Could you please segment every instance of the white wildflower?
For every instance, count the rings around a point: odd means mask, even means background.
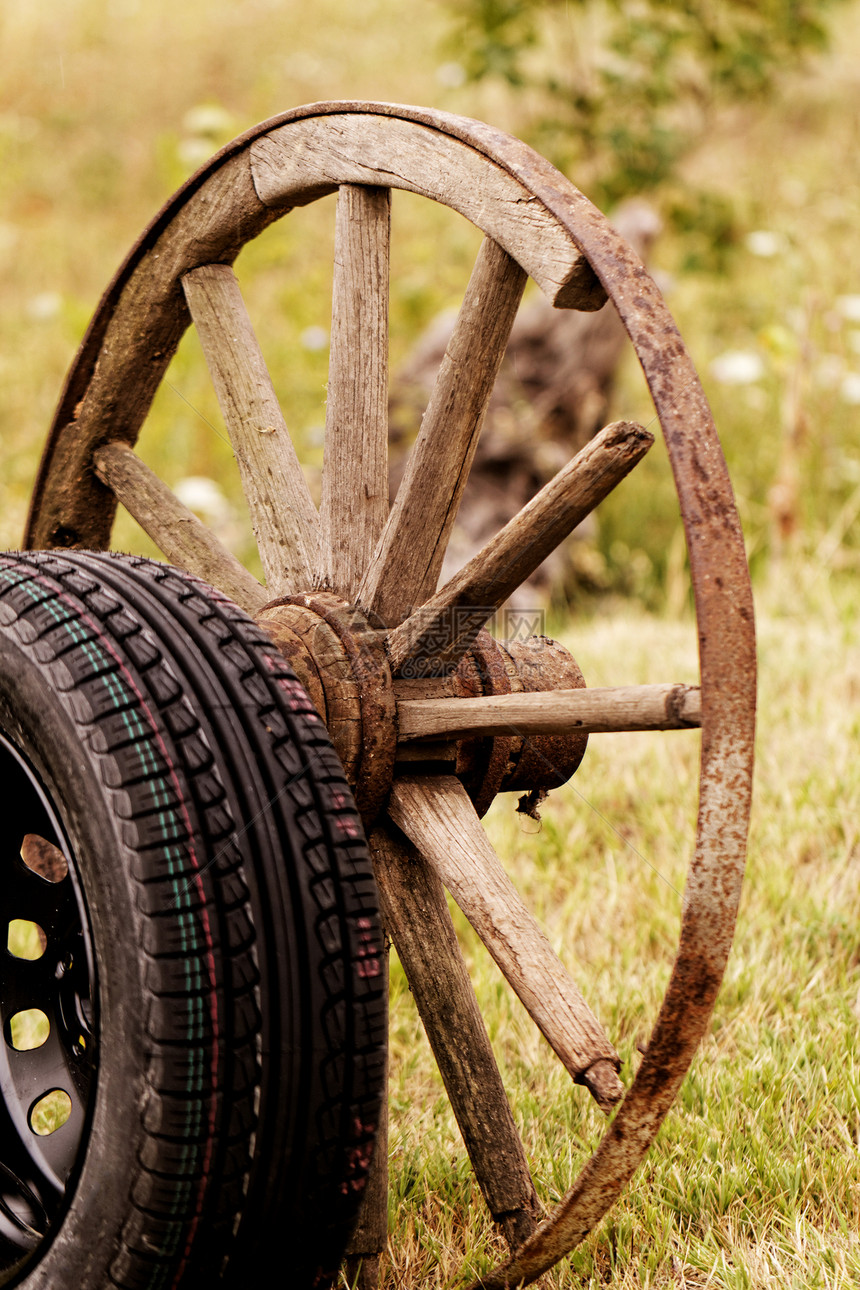
[[[232,506],[217,482],[209,477],[201,476],[189,476],[180,480],[175,486],[173,491],[182,503],[190,509],[216,522],[232,518]]]
[[[321,351],[327,348],[329,344],[329,333],[323,326],[310,326],[302,331],[299,338],[300,344],[307,350],[316,352]]]
[[[436,69],[436,79],[438,83],[446,88],[451,88],[455,89],[460,87],[466,82],[466,75],[465,70],[460,63],[453,61],[441,63]]]
[[[182,124],[183,130],[191,135],[206,136],[210,139],[232,134],[234,129],[233,115],[226,109],[216,104],[199,104],[188,110],[183,117]]]
[[[783,253],[787,248],[786,240],[782,234],[768,230],[756,230],[749,233],[745,240],[746,247],[752,254],[762,258],[773,258]]]
[[[843,318],[851,322],[856,322],[860,323],[860,294],[851,294],[838,297],[836,301],[836,308]]]
[[[712,375],[718,383],[739,385],[752,384],[764,377],[765,367],[762,358],[754,351],[733,350],[724,352],[711,362],[710,369]]]
[[[27,303],[26,310],[28,317],[34,320],[41,321],[49,320],[57,316],[61,309],[62,299],[58,292],[46,291],[33,296]]]

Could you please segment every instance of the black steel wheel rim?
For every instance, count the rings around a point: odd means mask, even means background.
[[[0,906],[2,910],[0,958],[0,1093],[0,1276],[39,1255],[56,1230],[70,1198],[85,1151],[97,1073],[97,1041],[94,955],[84,896],[71,849],[46,790],[22,751],[0,734],[0,777],[6,803],[0,835]]]

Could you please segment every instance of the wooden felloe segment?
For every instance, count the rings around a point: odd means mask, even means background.
[[[699,687],[677,684],[545,691],[537,693],[503,695],[468,699],[422,699],[401,701],[398,705],[398,738],[404,742],[444,736],[461,738],[478,736],[567,734],[573,729],[586,733],[687,729],[701,726],[701,693]]]
[[[441,202],[460,212],[506,249],[557,306],[591,311],[602,307],[606,294],[572,238],[522,181],[465,142],[437,129],[395,116],[346,113],[297,121],[264,135],[251,146],[251,168],[256,190],[264,204],[276,208],[301,204],[346,184],[373,185],[412,191]]]
[[[177,283],[183,273],[203,263],[232,262],[243,245],[278,217],[261,203],[253,190],[246,156],[228,158],[203,188],[191,191],[167,223],[156,221],[149,235],[142,238],[104,296],[99,311],[85,337],[60,402],[35,489],[25,541],[31,549],[58,547],[109,548],[115,502],[93,475],[93,450],[105,442],[121,440],[133,445],[150,404],[190,319],[185,301]]]
[[[642,458],[653,443],[653,435],[635,423],[619,422],[602,429],[505,527],[436,594],[420,610],[388,634],[388,647],[392,670],[396,673],[408,658],[439,659],[440,665],[451,666],[469,646],[477,631],[541,563]]]
[[[500,246],[488,238],[482,245],[470,282],[388,522],[358,594],[358,600],[388,623],[396,623],[435,591],[449,538],[468,476],[487,406],[526,281],[525,273]]]
[[[233,272],[229,265],[213,264],[193,270],[182,278],[183,289],[197,330],[236,457],[271,598],[309,587],[317,564],[319,544],[319,520]]]
[[[202,578],[216,587],[253,616],[268,599],[267,591],[214,536],[192,511],[188,509],[144,462],[125,444],[117,442],[103,445],[95,452],[94,463],[97,477],[107,485],[171,563]]]
[[[384,924],[396,947],[441,1074],[478,1181],[491,1214],[501,1226],[510,1247],[516,1249],[534,1229],[542,1213],[471,982],[461,954],[442,885],[433,866],[391,832],[380,828],[371,833],[370,843]]]
[[[323,539],[318,584],[352,600],[388,517],[388,307],[390,196],[388,189],[344,185],[338,195],[335,245],[332,322],[321,513]]]
[[[390,817],[434,868],[482,940],[519,998],[574,1080],[586,1084],[607,1114],[623,1095],[623,1086],[616,1074],[607,1089],[604,1066],[596,1083],[589,1078],[590,1068],[606,1061],[616,1068],[620,1065],[618,1055],[508,878],[460,782],[450,776],[402,777],[394,781],[389,802]]]

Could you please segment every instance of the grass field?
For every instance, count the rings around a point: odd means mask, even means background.
[[[797,587],[767,589],[759,617],[762,670],[757,778],[749,866],[735,945],[711,1032],[653,1151],[628,1192],[567,1269],[547,1277],[548,1286],[847,1287],[860,1279],[860,1132],[858,857],[856,826],[860,773],[857,761],[858,628],[854,607],[831,598],[825,584],[804,589],[817,610],[813,617],[798,608]],[[575,781],[554,796],[538,836],[530,836],[503,798],[494,809],[489,828],[511,871],[543,921],[556,948],[580,982],[633,1070],[637,1043],[647,1036],[673,955],[696,797],[696,737],[666,736],[595,736]],[[442,1207],[453,1262],[475,1239],[452,1185],[464,1186],[456,1141],[437,1076],[419,1051],[419,1028],[402,981],[396,996],[394,1103],[398,1127],[391,1141],[398,1223],[419,1243]],[[473,953],[478,987],[544,1197],[557,1199],[598,1131],[598,1117],[571,1087],[477,948]],[[594,684],[690,675],[695,665],[691,627],[623,612],[570,629],[566,637]],[[443,1285],[446,1279],[431,1270],[437,1247],[423,1256],[397,1236],[392,1284]]]
[[[732,956],[710,1034],[650,1157],[605,1222],[546,1286],[844,1288],[860,1285],[860,624],[860,177],[853,162],[860,130],[860,4],[847,5],[830,58],[791,81],[768,108],[726,114],[684,176],[733,193],[743,234],[719,271],[696,265],[696,242],[669,235],[656,252],[673,310],[705,380],[735,484],[754,575],[760,649],[760,723],[749,869]],[[370,0],[359,8],[328,0],[304,7],[267,0],[170,5],[163,0],[5,0],[0,13],[0,161],[0,546],[19,545],[40,447],[62,380],[87,321],[117,263],[162,201],[216,146],[255,121],[306,100],[358,97],[432,104],[516,129],[515,105],[496,91],[460,85],[439,4],[410,6],[408,27],[395,0]],[[697,801],[697,735],[595,736],[576,780],[552,797],[539,828],[498,801],[487,825],[504,861],[624,1056],[628,1076],[646,1039],[672,963]],[[400,969],[394,966],[389,1287],[437,1287],[484,1266],[496,1248]],[[676,504],[661,448],[604,510],[598,555],[610,586],[633,588],[552,626],[576,654],[590,685],[696,679],[696,658]],[[319,468],[327,357],[312,338],[327,327],[331,213],[303,211],[242,254],[249,298],[278,387],[290,391],[287,418],[314,471]],[[542,1198],[558,1199],[599,1134],[598,1117],[560,1071],[464,925],[465,948]],[[170,483],[201,476],[219,483],[218,522],[241,556],[254,561],[229,447],[211,428],[220,417],[191,337],[179,353],[142,441],[150,460]],[[476,239],[462,222],[406,199],[395,206],[392,364],[422,327],[461,292]],[[619,390],[616,413],[650,420],[648,400],[632,361]],[[117,530],[122,548],[141,542],[130,520]]]

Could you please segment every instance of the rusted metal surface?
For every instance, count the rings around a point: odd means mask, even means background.
[[[511,747],[508,769],[501,785],[501,791],[548,791],[566,782],[577,771],[586,751],[588,735],[576,732],[566,734],[520,737]],[[583,689],[586,683],[578,664],[568,650],[557,642],[543,636],[499,642],[500,647],[510,657],[525,692],[540,692],[558,689]]]
[[[574,774],[582,760],[589,736],[577,732],[561,735],[521,736],[513,726],[509,734],[460,740],[457,744],[456,772],[473,801],[478,815],[483,817],[498,792],[521,791],[540,794],[562,785]],[[562,645],[545,637],[534,637],[521,641],[497,641],[482,629],[453,675],[459,696],[468,697],[580,688],[586,683],[574,658]]]
[[[460,740],[458,746],[456,773],[472,800],[479,817],[483,817],[500,789],[507,770],[513,741],[511,736]],[[469,673],[474,675],[479,694],[509,694],[512,687],[506,658],[496,642],[483,628],[477,635],[473,645],[454,674],[457,681]]]
[[[725,464],[708,405],[689,355],[657,288],[639,260],[592,206],[561,179],[546,176],[546,163],[532,163],[536,190],[571,230],[606,287],[633,341],[656,405],[673,470],[688,546],[698,629],[702,694],[702,746],[696,848],[686,884],[680,943],[670,983],[644,1057],[633,1084],[595,1154],[551,1216],[511,1260],[475,1284],[490,1290],[530,1283],[580,1241],[593,1228],[634,1173],[670,1107],[709,1022],[732,941],[745,860],[751,792],[755,717],[756,666],[753,608],[742,535]],[[520,149],[501,146],[521,158]]]
[[[525,183],[527,168],[495,155],[495,132],[465,118],[426,109],[357,101],[337,101],[306,105],[275,116],[235,138],[185,182],[155,216],[131,250],[102,297],[67,377],[48,437],[34,490],[23,543],[24,547],[108,547],[115,509],[112,494],[100,484],[91,467],[92,453],[100,443],[116,439],[134,446],[152,399],[190,318],[179,286],[183,273],[210,263],[232,264],[242,246],[291,209],[335,191],[338,185],[326,176],[291,198],[290,204],[269,208],[259,198],[252,184],[249,155],[255,142],[284,126],[311,118],[360,113],[415,122],[463,142]],[[569,286],[578,308],[599,309],[606,299],[604,289],[585,258]],[[525,158],[532,151],[519,144]]]

